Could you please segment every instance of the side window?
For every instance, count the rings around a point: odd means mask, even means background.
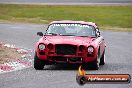
[[[99,28],[96,28],[96,36],[99,37],[100,37],[100,33]]]
[[[99,28],[96,28],[96,32],[99,32]]]

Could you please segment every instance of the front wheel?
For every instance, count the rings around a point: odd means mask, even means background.
[[[39,59],[35,53],[34,60],[34,68],[37,70],[42,70],[44,68],[45,64],[45,62]]]
[[[100,61],[100,49],[98,52],[97,59],[95,61],[91,62],[90,67],[92,70],[98,70],[99,69]]]
[[[104,50],[102,57],[100,59],[100,65],[104,65],[105,63],[105,52]]]

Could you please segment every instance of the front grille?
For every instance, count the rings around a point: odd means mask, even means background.
[[[58,44],[54,47],[56,48],[56,53],[60,55],[75,55],[77,50],[77,46],[73,45],[63,44]]]

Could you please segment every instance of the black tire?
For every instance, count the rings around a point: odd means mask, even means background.
[[[90,67],[91,70],[98,70],[99,69],[100,61],[100,49],[98,52],[97,59],[95,61],[91,62]]]
[[[90,67],[91,70],[98,70],[99,69],[99,65],[98,65],[97,61],[92,62],[92,65]]]
[[[105,49],[104,51],[101,58],[100,59],[100,65],[104,65],[105,63]]]
[[[43,70],[45,65],[45,62],[39,59],[35,53],[34,60],[34,68],[37,70]]]

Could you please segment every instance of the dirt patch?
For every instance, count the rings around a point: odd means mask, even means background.
[[[2,64],[7,62],[14,61],[21,58],[22,54],[18,53],[16,49],[9,48],[4,46],[0,45],[0,64]]]

